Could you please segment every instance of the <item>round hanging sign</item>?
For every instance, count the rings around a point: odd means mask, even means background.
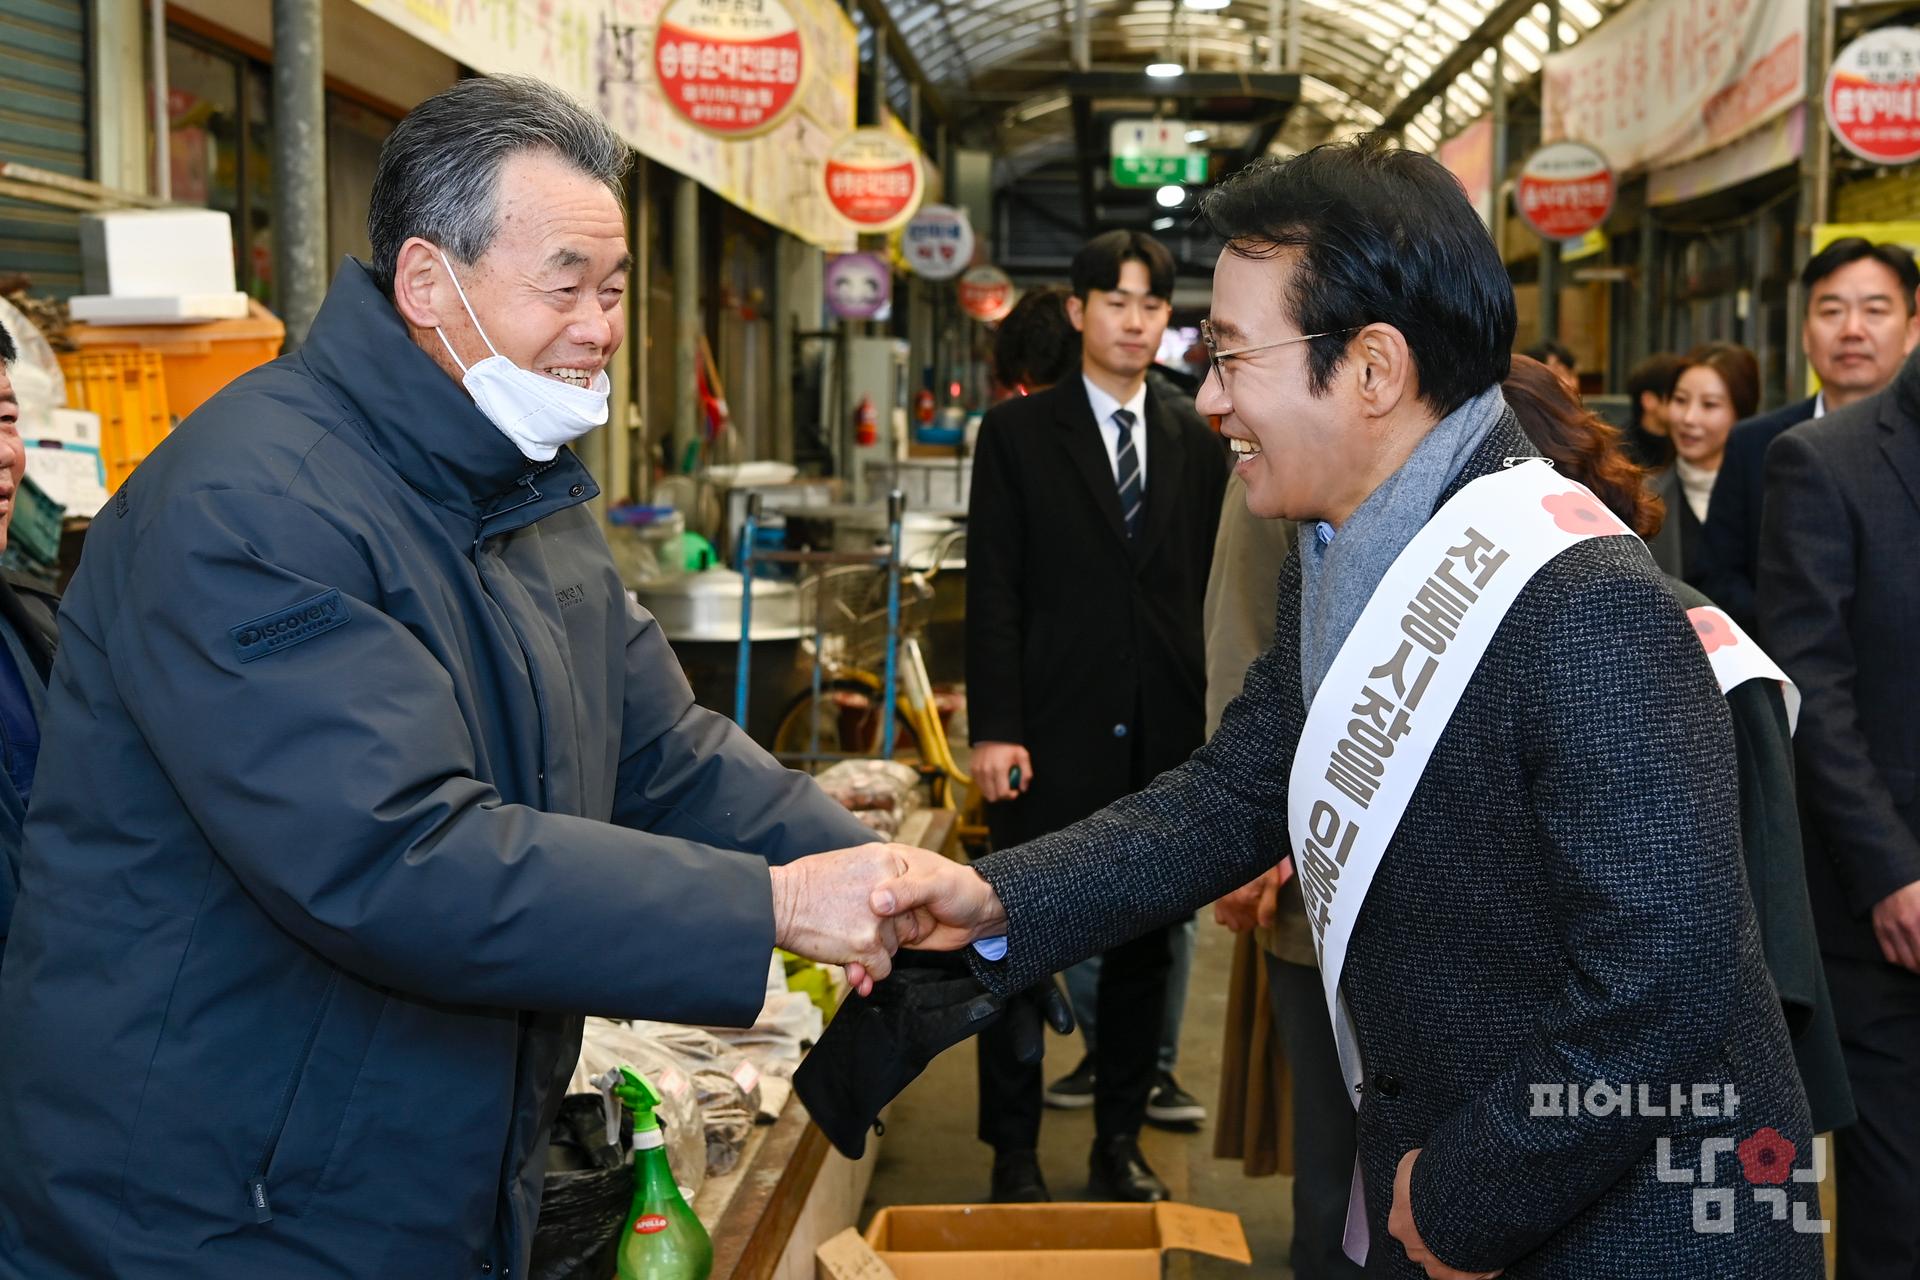
[[[776,127],[796,105],[807,68],[807,55],[800,28],[783,0],[668,0],[660,16],[654,42],[654,67],[664,97],[679,114],[696,127],[722,137],[737,138],[755,136]]]
[[[838,215],[863,234],[893,231],[913,217],[924,194],[924,178],[917,148],[908,141],[878,127],[853,130],[833,146],[822,169],[826,198]]]
[[[1825,93],[1826,118],[1833,135],[1852,153],[1874,164],[1901,165],[1920,159],[1920,32],[1910,27],[1889,27],[1871,31],[1852,41],[1836,58],[1828,76]]]
[[[837,318],[865,320],[878,318],[890,306],[892,290],[892,268],[882,255],[875,253],[848,253],[829,259],[825,275],[828,308]]]
[[[995,322],[1004,318],[1012,309],[1015,291],[1012,281],[1004,271],[992,265],[981,265],[968,270],[961,278],[957,287],[958,303],[963,312],[974,319],[984,322]]]
[[[1559,241],[1579,239],[1603,224],[1611,212],[1616,192],[1615,176],[1604,156],[1589,144],[1564,140],[1546,145],[1533,153],[1522,169],[1515,197],[1521,216],[1543,238]]]
[[[966,270],[971,262],[976,240],[965,210],[945,205],[923,206],[902,231],[902,252],[910,270],[924,278],[934,280],[952,279]]]

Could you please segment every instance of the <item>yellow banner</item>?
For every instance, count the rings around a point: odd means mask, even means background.
[[[355,0],[362,7],[458,61],[486,73],[529,75],[560,87],[599,112],[641,155],[694,178],[736,206],[829,252],[852,249],[855,237],[825,202],[820,174],[831,143],[854,126],[858,48],[853,23],[832,0],[785,0],[802,31],[807,61],[798,106],[777,128],[751,139],[724,141],[690,125],[663,99],[654,72],[654,37],[664,0],[549,0],[538,5],[521,0]]]

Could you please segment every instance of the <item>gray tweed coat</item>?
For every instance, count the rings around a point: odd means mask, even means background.
[[[1415,1219],[1430,1249],[1452,1266],[1522,1277],[1813,1279],[1822,1275],[1819,1235],[1792,1225],[1819,1217],[1811,1183],[1770,1181],[1785,1147],[1758,1132],[1772,1128],[1808,1166],[1811,1126],[1777,997],[1767,973],[1742,868],[1734,744],[1726,705],[1688,621],[1641,544],[1622,537],[1590,540],[1558,556],[1521,593],[1464,694],[1375,877],[1353,934],[1343,979],[1365,1067],[1358,1132],[1373,1244],[1368,1274],[1422,1276],[1386,1230],[1396,1165],[1406,1150],[1423,1148],[1411,1189]],[[1189,913],[1254,876],[1286,852],[1286,785],[1304,715],[1298,650],[1299,564],[1291,555],[1282,567],[1276,644],[1256,662],[1214,737],[1184,765],[1075,826],[975,863],[1006,905],[1008,958],[974,963],[989,985],[1008,991]],[[1535,1086],[1633,1085],[1633,1114],[1537,1116]],[[1509,415],[1492,432],[1447,493],[1533,450]],[[1638,1093],[1668,1112],[1674,1084],[1737,1093],[1734,1116],[1643,1114]],[[1730,1204],[1731,1231],[1696,1231],[1696,1199],[1708,1219]],[[1705,1186],[1704,1140],[1723,1139]]]

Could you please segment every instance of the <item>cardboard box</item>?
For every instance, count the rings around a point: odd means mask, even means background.
[[[865,1241],[898,1280],[974,1280],[985,1275],[1000,1280],[1159,1280],[1167,1251],[1179,1249],[1250,1264],[1250,1253],[1238,1215],[1175,1203],[1144,1205],[1051,1203],[1027,1205],[897,1206],[880,1209],[866,1232]]]

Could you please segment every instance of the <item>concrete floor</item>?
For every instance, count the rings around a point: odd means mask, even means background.
[[[861,1222],[862,1228],[880,1205],[972,1203],[986,1198],[991,1164],[991,1150],[975,1138],[977,1095],[973,1046],[968,1043],[937,1060],[893,1105]],[[1167,1274],[1205,1279],[1256,1276],[1268,1280],[1291,1280],[1293,1273],[1285,1262],[1291,1234],[1291,1178],[1245,1178],[1238,1163],[1213,1158],[1211,1122],[1195,1134],[1180,1134],[1145,1128],[1141,1144],[1147,1160],[1180,1200],[1240,1214],[1255,1261],[1252,1269],[1211,1259],[1175,1259]],[[1221,1029],[1225,1010],[1232,937],[1203,913],[1191,982],[1177,1074],[1183,1086],[1214,1111],[1219,1086]],[[1039,1150],[1043,1171],[1057,1200],[1084,1198],[1087,1191],[1087,1157],[1093,1134],[1092,1111],[1047,1111]],[[1045,1075],[1050,1080],[1073,1069],[1084,1050],[1080,1039],[1049,1036]]]

